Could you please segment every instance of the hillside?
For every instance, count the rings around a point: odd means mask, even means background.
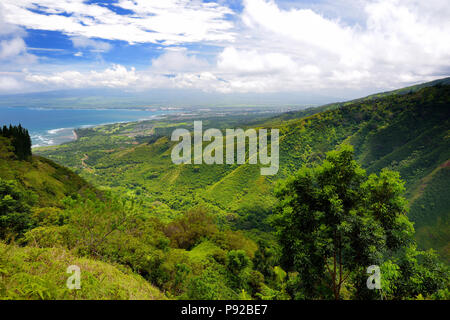
[[[355,241],[362,251],[370,249],[373,240],[380,243],[376,257],[367,256],[367,261],[355,269],[350,265],[343,266],[352,276],[337,296],[344,299],[377,299],[361,285],[367,263],[378,263],[386,274],[385,293],[388,299],[420,298],[441,299],[448,297],[448,270],[431,251],[420,251],[415,248],[414,235],[422,248],[435,248],[448,263],[448,210],[449,116],[450,86],[438,85],[407,93],[348,103],[337,108],[289,120],[278,118],[226,117],[206,114],[202,117],[204,128],[278,128],[280,132],[280,170],[276,176],[261,176],[260,165],[174,165],[171,160],[171,133],[177,126],[192,130],[192,118],[162,119],[132,123],[122,123],[77,130],[79,140],[58,146],[35,149],[33,157],[18,158],[18,151],[9,138],[0,137],[0,299],[301,299],[305,297],[328,299],[337,295],[325,288],[328,276],[322,272],[321,284],[312,291],[298,287],[303,278],[288,263],[292,246],[283,234],[271,232],[281,227],[298,239],[299,228],[312,226],[301,221],[284,223],[280,219],[290,219],[290,210],[280,212],[280,187],[274,192],[277,181],[287,178],[283,183],[330,171],[326,188],[303,189],[318,199],[302,201],[303,192],[298,192],[300,203],[319,207],[299,214],[315,215],[325,223],[333,221],[326,217],[342,200],[322,195],[333,189],[337,198],[347,195],[347,180],[340,178],[343,172],[354,172],[357,200],[351,202],[361,215],[355,223],[352,210],[346,210],[349,241]],[[66,268],[75,263],[82,272],[82,291],[73,291],[65,288]],[[330,266],[334,255],[326,247],[320,256],[320,263]],[[322,223],[315,232],[323,232],[325,241],[332,241],[326,233],[339,225],[333,222],[327,227]],[[415,222],[416,234],[405,214],[408,205],[403,196],[403,183],[404,179],[410,208],[409,217]],[[313,237],[297,248],[299,253],[314,242],[323,248],[320,238]],[[19,130],[15,143],[28,140],[28,134]],[[358,259],[359,250],[346,245],[351,255]],[[314,272],[315,265],[311,265],[307,272]]]
[[[346,105],[365,102],[377,99],[394,95],[402,95],[416,92],[424,88],[435,86],[446,85],[450,85],[450,77],[440,79],[429,82],[424,83],[403,88],[390,91],[373,94],[366,97],[356,99],[348,101],[333,103],[317,107],[311,107],[304,110],[287,112],[279,116],[274,117],[268,122],[271,123],[275,121],[280,123],[287,120],[303,118],[314,114],[331,110],[342,107]]]
[[[56,205],[63,197],[82,193],[87,190],[94,190],[94,188],[83,179],[68,169],[50,160],[40,156],[35,155],[28,161],[18,160],[11,150],[12,146],[9,140],[0,136],[0,178],[7,180],[14,180],[19,183],[22,187],[36,194],[38,205],[42,207]]]
[[[449,179],[430,174],[440,167],[444,173],[448,170],[445,164],[450,158],[449,120],[450,86],[441,81],[435,87],[431,84],[405,89],[339,104],[329,110],[313,114],[300,112],[301,117],[288,119],[284,115],[257,123],[251,122],[233,123],[233,127],[280,128],[280,171],[273,177],[260,175],[257,166],[243,165],[223,165],[219,166],[197,165],[173,165],[170,158],[171,147],[170,136],[171,128],[178,126],[192,128],[191,120],[178,123],[147,123],[152,129],[139,132],[140,123],[119,124],[81,130],[78,141],[55,147],[39,148],[35,152],[70,167],[95,185],[111,189],[123,194],[132,194],[140,199],[159,216],[169,219],[181,211],[193,205],[204,204],[225,219],[234,219],[239,227],[266,229],[264,219],[270,213],[275,200],[272,193],[273,181],[288,176],[305,164],[309,165],[323,158],[325,153],[342,143],[349,143],[355,146],[355,153],[358,161],[369,172],[377,172],[385,166],[398,171],[406,182],[407,196],[411,201],[410,217],[416,224],[420,244],[426,248],[432,245],[448,259],[448,221],[449,205],[444,196],[435,198],[431,203],[428,189],[445,190],[449,185]],[[218,121],[204,122],[204,127],[214,127]],[[424,234],[434,234],[434,241],[425,240]],[[435,212],[431,207],[440,209]]]
[[[0,299],[4,298],[24,300],[45,300],[51,299],[61,300],[84,299],[102,300],[106,299],[123,300],[144,300],[165,299],[164,295],[141,277],[124,268],[118,267],[104,262],[91,259],[78,257],[71,252],[60,248],[19,247],[14,245],[6,245],[0,241]],[[82,290],[70,290],[66,288],[66,281],[69,275],[65,271],[69,265],[78,265],[83,272]]]
[[[0,299],[140,299],[166,299],[162,293],[144,279],[123,266],[115,265],[89,257],[80,257],[75,251],[63,247],[52,241],[46,246],[36,245],[36,238],[27,246],[18,246],[17,243],[26,243],[20,234],[8,234],[7,239],[0,239]],[[24,212],[14,212],[12,217],[16,219],[25,218],[27,223],[21,231],[26,232],[33,228],[42,236],[43,227],[60,223],[68,217],[64,214],[67,199],[85,199],[89,197],[102,195],[95,188],[70,170],[42,157],[34,155],[29,160],[19,160],[13,152],[10,140],[0,136],[0,227],[2,236],[4,226],[8,224],[8,212],[13,208]],[[67,289],[65,284],[69,275],[65,271],[69,265],[78,265],[83,272],[83,290],[75,291]],[[50,232],[56,230],[50,226]]]
[[[0,277],[0,299],[152,299],[231,299],[248,298],[252,295],[282,294],[267,287],[274,277],[270,271],[267,280],[258,270],[263,267],[253,266],[251,259],[258,263],[258,246],[255,241],[229,228],[219,228],[214,217],[201,207],[193,208],[177,219],[162,221],[140,202],[125,194],[118,197],[107,192],[101,192],[71,171],[49,160],[36,155],[26,160],[18,160],[8,138],[0,137]],[[66,271],[72,264],[80,268],[80,290],[71,290],[66,287],[66,281],[70,275]],[[242,259],[243,263],[239,270],[230,265],[236,259]],[[277,248],[270,235],[264,235],[265,241],[272,241],[271,248]],[[236,276],[237,271],[243,272],[242,280]],[[277,283],[270,285],[276,289]]]

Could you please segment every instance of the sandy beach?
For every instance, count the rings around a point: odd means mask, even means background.
[[[75,130],[72,130],[73,135],[74,137],[74,141],[78,140],[78,136]]]

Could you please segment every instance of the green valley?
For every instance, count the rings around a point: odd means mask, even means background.
[[[420,234],[422,229],[430,233],[430,227],[437,231],[434,242],[448,262],[448,221],[450,208],[444,190],[449,187],[449,179],[436,180],[448,170],[447,162],[450,158],[449,117],[449,87],[444,80],[435,86],[421,86],[395,91],[390,94],[377,95],[334,106],[331,110],[304,115],[299,111],[298,118],[286,119],[284,114],[268,120],[234,123],[210,118],[203,122],[209,127],[276,128],[280,128],[280,172],[274,177],[262,177],[254,166],[224,165],[220,166],[198,165],[173,165],[170,158],[170,152],[174,142],[170,141],[171,130],[176,127],[192,129],[193,121],[187,120],[178,123],[150,122],[110,125],[89,129],[78,130],[80,140],[57,147],[39,148],[36,152],[71,168],[92,183],[121,193],[127,193],[141,199],[160,216],[173,215],[193,205],[209,205],[214,212],[236,220],[238,225],[246,225],[250,228],[259,228],[265,226],[262,216],[269,214],[275,201],[272,191],[273,180],[288,176],[305,164],[309,165],[322,159],[326,152],[343,143],[354,145],[356,159],[369,173],[376,172],[385,167],[399,171],[406,184],[406,194],[411,203],[410,216]],[[441,195],[432,200],[425,200],[431,188],[438,188]],[[424,248],[430,248],[429,241],[419,241]],[[430,206],[438,208],[439,213],[434,215]],[[431,174],[437,170],[442,172],[438,175]],[[247,219],[256,219],[254,224]]]
[[[199,114],[194,120],[202,120],[205,128],[219,128],[224,134],[226,128],[280,129],[280,169],[275,176],[261,176],[260,165],[247,164],[172,164],[171,152],[176,142],[171,141],[171,132],[178,127],[192,130],[194,118],[188,115],[162,117],[154,120],[112,124],[76,130],[78,140],[56,146],[35,148],[30,159],[18,159],[10,137],[0,137],[0,206],[2,234],[0,245],[0,298],[52,299],[377,299],[359,284],[365,283],[365,264],[376,261],[382,267],[385,299],[448,299],[449,291],[450,236],[448,191],[450,186],[450,85],[444,80],[346,102],[272,116]],[[65,268],[71,263],[86,271],[83,290],[71,291],[64,288]],[[327,273],[327,268],[337,262],[350,278],[336,278],[336,272]],[[290,261],[294,256],[311,267],[306,272],[298,262]],[[362,257],[350,250],[359,246]],[[309,255],[318,259],[315,264],[308,260]],[[336,258],[336,252],[343,253],[346,258]],[[336,238],[336,231],[346,239]]]

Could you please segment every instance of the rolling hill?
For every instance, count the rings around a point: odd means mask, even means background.
[[[165,299],[164,295],[144,279],[128,269],[91,258],[77,256],[75,252],[59,246],[54,242],[50,242],[54,247],[43,247],[32,245],[23,247],[23,238],[15,239],[0,239],[0,299],[144,299]],[[25,160],[19,160],[12,151],[10,140],[0,136],[0,228],[4,225],[5,213],[9,212],[13,202],[26,201],[25,210],[35,220],[44,225],[50,222],[61,224],[60,220],[64,217],[64,199],[77,198],[87,199],[89,194],[93,194],[101,198],[101,192],[69,169],[41,156],[33,155],[31,159]],[[69,290],[65,285],[68,275],[66,270],[69,265],[77,265],[83,269],[83,291]],[[12,197],[4,187],[12,185],[17,188]],[[27,195],[24,200],[19,194]]]
[[[272,192],[275,181],[291,174],[304,165],[310,165],[324,158],[325,153],[343,143],[353,144],[358,162],[369,172],[377,172],[386,167],[399,171],[406,183],[407,197],[410,201],[410,217],[415,223],[419,244],[425,248],[434,247],[449,263],[449,216],[450,206],[446,195],[450,182],[448,176],[450,153],[450,88],[448,78],[439,81],[379,94],[360,99],[282,115],[269,119],[232,123],[233,127],[250,128],[278,128],[280,132],[280,170],[276,176],[261,176],[257,165],[175,165],[171,162],[170,153],[174,143],[170,141],[170,134],[174,127],[192,128],[192,119],[176,123],[146,122],[110,125],[77,131],[81,139],[61,146],[34,149],[36,153],[68,166],[95,185],[140,198],[158,217],[165,217],[169,220],[185,209],[198,204],[206,205],[225,221],[233,221],[241,228],[251,228],[268,229],[265,219],[270,213],[275,200]],[[205,119],[204,127],[227,128],[226,119]]]

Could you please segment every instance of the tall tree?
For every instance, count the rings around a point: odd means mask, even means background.
[[[31,217],[30,210],[35,200],[35,196],[30,192],[23,190],[14,180],[4,180],[0,177],[0,239],[6,239],[10,237],[14,237],[21,236],[26,231],[33,227],[33,222]]]
[[[19,160],[27,160],[31,157],[32,153],[31,148],[32,144],[30,136],[28,130],[24,128],[20,124],[17,126],[12,126],[10,123],[9,127],[4,125],[3,128],[0,128],[0,136],[4,137],[9,138],[14,149],[14,153]]]
[[[369,177],[353,158],[353,150],[351,146],[344,145],[337,151],[329,152],[323,163],[312,168],[303,167],[293,176],[284,181],[277,187],[276,194],[279,200],[274,221],[282,249],[282,261],[285,268],[298,272],[298,287],[297,296],[305,298],[331,298],[340,299],[342,289],[352,273],[364,272],[371,265],[381,265],[385,257],[401,247],[412,243],[413,227],[406,217],[407,203],[402,195],[404,188],[398,173],[384,170],[378,175],[373,174]]]

